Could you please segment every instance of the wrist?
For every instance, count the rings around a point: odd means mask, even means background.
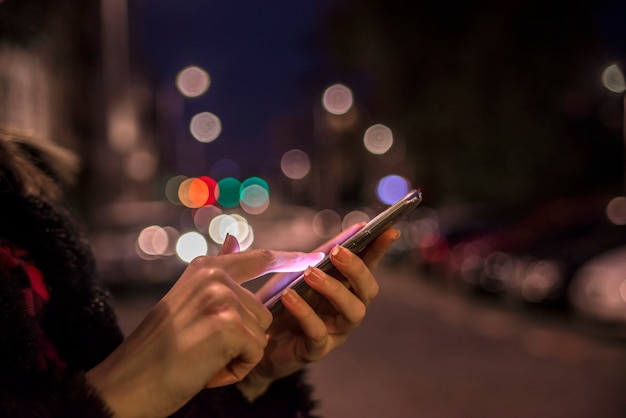
[[[119,352],[113,352],[110,356],[97,366],[85,373],[86,380],[107,405],[115,417],[133,418],[167,416],[167,413],[163,413],[153,401],[149,384],[152,379],[146,377],[139,368],[132,367],[132,361],[129,368],[129,362],[118,361]]]
[[[264,394],[272,383],[272,380],[268,378],[263,378],[258,376],[254,376],[251,372],[251,374],[247,375],[244,379],[235,385],[249,402],[253,402]]]

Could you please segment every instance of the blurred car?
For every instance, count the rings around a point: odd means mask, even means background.
[[[434,276],[439,277],[446,283],[481,294],[491,295],[517,304],[537,306],[568,310],[571,302],[569,289],[578,270],[596,256],[621,246],[626,246],[626,227],[612,224],[606,216],[606,205],[609,199],[602,196],[590,196],[550,201],[517,215],[508,213],[491,215],[451,228],[442,222],[438,231],[421,241],[417,256],[421,268],[427,268]]]

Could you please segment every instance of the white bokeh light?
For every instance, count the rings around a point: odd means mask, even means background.
[[[137,239],[137,245],[142,252],[148,255],[164,255],[167,249],[169,242],[169,237],[167,231],[163,228],[157,225],[153,225],[143,229],[140,233]]]
[[[253,229],[246,218],[238,214],[220,214],[212,219],[209,226],[209,235],[214,242],[220,245],[224,243],[227,235],[231,235],[236,238],[242,251],[248,249],[252,244],[254,240],[254,236]]]
[[[176,81],[176,85],[181,94],[187,97],[197,97],[205,93],[208,89],[210,85],[210,76],[205,70],[200,67],[192,65],[184,68],[177,74]]]
[[[195,257],[206,255],[208,251],[208,244],[204,236],[197,232],[188,232],[182,235],[181,235],[176,244],[176,253],[181,260],[188,263],[192,261]]]
[[[375,124],[368,128],[365,133],[363,141],[366,148],[371,153],[379,155],[387,152],[393,144],[393,135],[391,129],[382,124]]]
[[[200,142],[206,143],[214,141],[221,133],[222,129],[221,120],[215,114],[208,112],[202,112],[193,116],[190,123],[190,131],[194,138]]]
[[[336,84],[327,88],[323,94],[322,103],[324,108],[330,113],[336,115],[341,115],[347,113],[353,105],[353,95],[351,90],[343,84]]]
[[[294,180],[298,180],[307,176],[310,171],[311,167],[310,159],[307,153],[299,149],[293,149],[284,153],[281,159],[281,169],[285,176]]]
[[[623,73],[618,65],[612,64],[605,68],[602,74],[602,83],[604,87],[613,92],[618,93],[623,93],[626,89],[626,82]]]

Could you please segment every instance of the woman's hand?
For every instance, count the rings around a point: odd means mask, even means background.
[[[267,342],[266,332],[272,321],[271,314],[252,293],[240,286],[240,283],[272,271],[301,270],[321,260],[321,254],[310,254],[254,250],[212,257],[199,257],[193,260],[173,287],[157,304],[133,333],[102,363],[87,373],[87,379],[95,387],[117,416],[131,417],[140,416],[166,416],[174,412],[204,387],[227,385],[241,380],[261,361]]]
[[[329,274],[315,268],[308,268],[303,276],[312,290],[305,299],[292,290],[286,290],[281,297],[286,311],[278,314],[268,332],[268,341],[263,359],[238,385],[247,398],[252,400],[261,395],[273,380],[286,376],[300,369],[308,363],[319,360],[344,342],[351,331],[358,327],[365,315],[367,306],[378,294],[379,287],[371,271],[377,264],[399,235],[399,231],[392,228],[373,241],[360,258],[344,248],[336,245],[330,252],[330,257],[336,271]]]

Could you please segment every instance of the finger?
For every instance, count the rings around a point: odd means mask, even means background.
[[[361,258],[370,269],[374,269],[392,245],[400,236],[400,230],[393,228],[391,228],[384,232],[370,244],[368,246],[360,255]]]
[[[345,284],[316,268],[308,268],[304,274],[304,278],[308,285],[321,295],[325,297],[339,314],[342,321],[335,324],[339,332],[345,332],[357,326],[362,320],[365,315],[365,302],[357,295],[347,288]],[[340,329],[339,325],[346,322],[348,323],[348,328]]]
[[[253,320],[257,325],[260,335],[264,335],[265,331],[270,327],[273,317],[271,313],[252,292],[232,281],[233,286],[231,287],[233,291],[239,299],[243,309],[245,309],[249,312],[241,314],[244,318],[248,318],[247,314],[251,315],[249,318],[251,324]]]
[[[208,308],[207,304],[212,300],[215,306],[230,306],[237,303],[247,308],[265,330],[272,322],[272,315],[252,293],[234,281],[225,267],[217,265],[214,261],[229,255],[217,257],[199,257],[193,260],[188,268],[166,296],[176,301],[177,310],[188,307],[189,303],[200,304],[198,308],[202,311]],[[196,312],[192,308],[191,313]]]
[[[273,257],[266,267],[265,273],[274,272],[280,273],[293,272],[300,272],[306,269],[307,267],[318,264],[325,256],[325,252],[313,252],[309,253],[301,252],[295,252],[273,251]]]
[[[325,257],[324,253],[318,252],[311,253],[264,250],[252,250],[250,251],[228,254],[218,257],[208,257],[209,262],[219,264],[224,270],[228,271],[233,280],[238,283],[242,283],[271,272],[296,272],[305,270],[309,266],[316,265]]]
[[[230,234],[227,234],[224,241],[223,245],[218,254],[219,255],[223,255],[227,254],[236,253],[240,251],[240,246],[238,241],[237,238]]]
[[[315,360],[323,355],[329,339],[329,334],[327,326],[324,322],[313,309],[298,293],[291,289],[286,289],[281,296],[282,302],[284,306],[296,320],[302,332],[306,337],[307,357],[301,360],[308,362]]]
[[[262,360],[265,348],[267,344],[267,340],[264,335],[264,341],[262,342],[256,339],[242,338],[238,346],[234,346],[234,350],[239,353],[227,365],[210,379],[205,385],[207,388],[223,386],[233,384],[244,379],[253,368]]]
[[[340,246],[336,246],[330,253],[330,259],[333,264],[343,276],[347,279],[351,286],[352,290],[363,303],[368,304],[377,296],[379,290],[379,286],[370,269],[364,261],[350,251]]]

